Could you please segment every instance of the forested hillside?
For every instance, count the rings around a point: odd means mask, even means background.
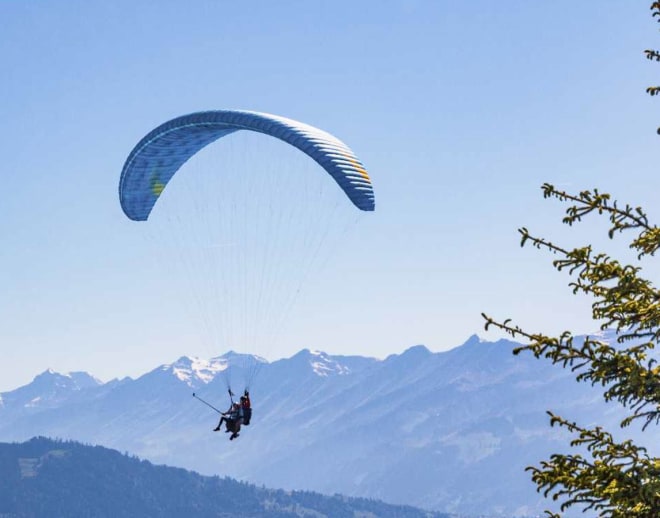
[[[31,517],[180,517],[184,516],[207,517],[244,516],[277,518],[306,516],[323,517],[373,517],[448,518],[445,514],[426,512],[411,507],[388,505],[374,500],[347,498],[337,495],[331,497],[309,492],[290,492],[260,488],[228,478],[205,477],[183,469],[161,466],[105,448],[66,441],[56,441],[44,438],[35,438],[24,443],[0,443],[0,516],[16,518]]]

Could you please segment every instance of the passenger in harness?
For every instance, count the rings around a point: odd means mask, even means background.
[[[221,413],[221,417],[219,423],[213,431],[220,431],[222,427],[223,422],[226,423],[225,433],[231,432],[230,440],[236,439],[239,435],[241,425],[249,425],[252,414],[251,403],[248,390],[246,389],[240,399],[240,402],[232,402],[230,408],[225,412]],[[230,396],[234,395],[230,392]]]
[[[221,414],[220,420],[217,426],[213,431],[220,431],[224,421],[226,424],[226,428],[225,432],[233,432],[229,439],[232,440],[239,436],[240,426],[243,420],[243,412],[240,403],[232,403],[229,409]]]

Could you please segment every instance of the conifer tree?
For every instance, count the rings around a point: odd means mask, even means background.
[[[563,222],[571,227],[588,217],[606,217],[609,221],[608,238],[627,239],[629,247],[638,255],[634,264],[625,264],[605,253],[597,251],[590,245],[569,250],[520,228],[521,246],[528,245],[551,252],[555,255],[553,266],[571,277],[570,286],[574,294],[582,293],[592,297],[592,318],[599,322],[602,330],[612,329],[617,332],[616,344],[609,344],[595,337],[588,337],[582,341],[575,340],[572,332],[566,331],[557,336],[529,332],[507,320],[499,321],[485,314],[486,328],[495,327],[517,338],[525,338],[526,344],[513,350],[515,354],[527,352],[573,371],[578,382],[586,382],[602,390],[604,399],[622,406],[626,412],[620,426],[640,425],[643,429],[660,424],[660,367],[650,354],[660,340],[660,290],[643,276],[642,265],[645,260],[652,260],[660,247],[660,228],[650,222],[642,208],[621,204],[595,189],[572,194],[545,183],[542,188],[544,198],[553,198],[568,204]],[[602,427],[589,428],[549,412],[550,425],[566,429],[572,435],[571,446],[578,449],[574,454],[554,454],[538,466],[527,467],[539,492],[559,502],[561,513],[571,508],[588,510],[606,518],[660,518],[660,458],[651,457],[645,448],[628,441],[618,442]],[[660,51],[645,50],[646,59],[660,61]],[[652,16],[660,22],[660,2],[652,2]],[[660,86],[646,88],[650,96],[660,94]],[[545,511],[550,518],[560,518],[561,514]]]

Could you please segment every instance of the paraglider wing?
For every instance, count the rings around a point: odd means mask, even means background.
[[[172,177],[183,164],[200,150],[216,140],[239,130],[249,130],[272,136],[288,143],[304,152],[319,164],[337,183],[357,208],[366,211],[374,211],[374,194],[369,175],[360,161],[346,145],[334,136],[317,128],[283,117],[262,113],[246,111],[220,110],[194,113],[173,119],[154,129],[138,143],[127,158],[122,171],[119,188],[119,195],[122,209],[131,220],[146,221],[160,195]]]

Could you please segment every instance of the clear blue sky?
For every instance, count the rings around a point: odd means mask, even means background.
[[[150,273],[149,249],[122,213],[117,198],[118,177],[126,155],[147,131],[174,116],[206,109],[241,108],[280,114],[323,128],[350,144],[367,166],[375,184],[377,211],[360,224],[360,238],[339,254],[291,316],[280,349],[270,352],[269,359],[287,356],[304,347],[382,357],[422,342],[434,351],[454,347],[476,332],[483,334],[480,311],[513,319],[536,330],[593,330],[587,301],[573,298],[542,252],[519,248],[516,229],[522,225],[573,245],[590,238],[586,231],[571,231],[560,224],[561,205],[541,199],[539,186],[546,181],[575,190],[597,186],[657,216],[659,103],[644,94],[644,87],[657,83],[659,67],[645,60],[642,50],[660,46],[657,24],[650,18],[649,1],[378,1],[183,2],[128,1],[0,2],[0,144],[2,151],[0,202],[0,391],[12,389],[48,367],[61,371],[86,370],[103,379],[137,374],[184,354],[208,356],[190,337],[194,324]]]

